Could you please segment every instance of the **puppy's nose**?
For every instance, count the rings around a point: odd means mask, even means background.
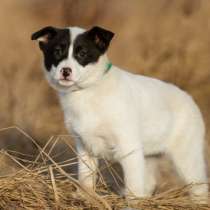
[[[65,67],[61,69],[61,72],[64,78],[68,77],[68,75],[69,77],[72,71],[71,68]]]

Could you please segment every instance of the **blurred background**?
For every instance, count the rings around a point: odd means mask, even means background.
[[[198,104],[205,119],[207,130],[207,145],[210,144],[210,48],[210,0],[204,0],[115,0],[111,1],[103,0],[31,0],[1,0],[0,16],[0,128],[16,125],[23,129],[41,144],[45,144],[50,136],[67,133],[63,123],[63,117],[56,94],[48,85],[44,77],[41,67],[42,57],[37,45],[29,39],[31,34],[43,27],[49,25],[60,27],[71,26],[77,26],[88,28],[98,24],[116,33],[109,50],[109,56],[114,64],[133,72],[158,78],[175,84],[190,93]],[[34,147],[17,131],[9,129],[0,132],[0,148],[32,153]]]

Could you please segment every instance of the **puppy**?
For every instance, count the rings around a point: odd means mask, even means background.
[[[207,178],[204,157],[204,142],[205,128],[203,119],[198,107],[189,95],[174,85],[149,77],[132,74],[116,66],[112,65],[106,53],[114,33],[100,27],[96,27],[86,30],[76,27],[62,28],[46,27],[32,34],[32,40],[38,40],[40,48],[44,56],[44,63],[45,75],[51,86],[57,90],[64,113],[66,127],[75,137],[78,152],[80,156],[79,163],[79,180],[87,187],[93,187],[96,179],[95,173],[98,162],[98,157],[108,158],[119,162],[123,168],[125,180],[125,196],[150,196],[156,184],[155,179],[155,173],[147,163],[145,156],[157,154],[164,154],[172,160],[178,173],[186,183],[207,183]],[[207,185],[195,185],[190,192],[193,197],[200,196],[207,202],[208,190]]]

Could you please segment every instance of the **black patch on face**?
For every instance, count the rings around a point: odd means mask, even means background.
[[[44,63],[47,70],[50,71],[52,65],[57,66],[60,62],[68,57],[68,53],[70,44],[70,33],[69,29],[60,29],[52,27],[46,27],[35,33],[32,36],[32,40],[41,38],[44,40],[40,40],[39,43],[40,48],[42,51],[44,55]]]
[[[108,48],[110,42],[114,35],[111,31],[108,31],[99,27],[93,27],[91,30],[87,31],[82,34],[78,35],[78,36],[75,40],[73,46],[73,56],[77,61],[80,65],[85,66],[91,63],[93,63],[97,62],[100,56],[105,53]]]

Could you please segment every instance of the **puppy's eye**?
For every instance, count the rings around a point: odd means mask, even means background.
[[[54,50],[54,56],[56,60],[57,58],[57,60],[61,59],[61,58],[63,54],[62,48],[60,47],[56,47]]]
[[[87,56],[87,50],[83,49],[79,51],[77,55],[79,56],[77,57],[83,58]]]

